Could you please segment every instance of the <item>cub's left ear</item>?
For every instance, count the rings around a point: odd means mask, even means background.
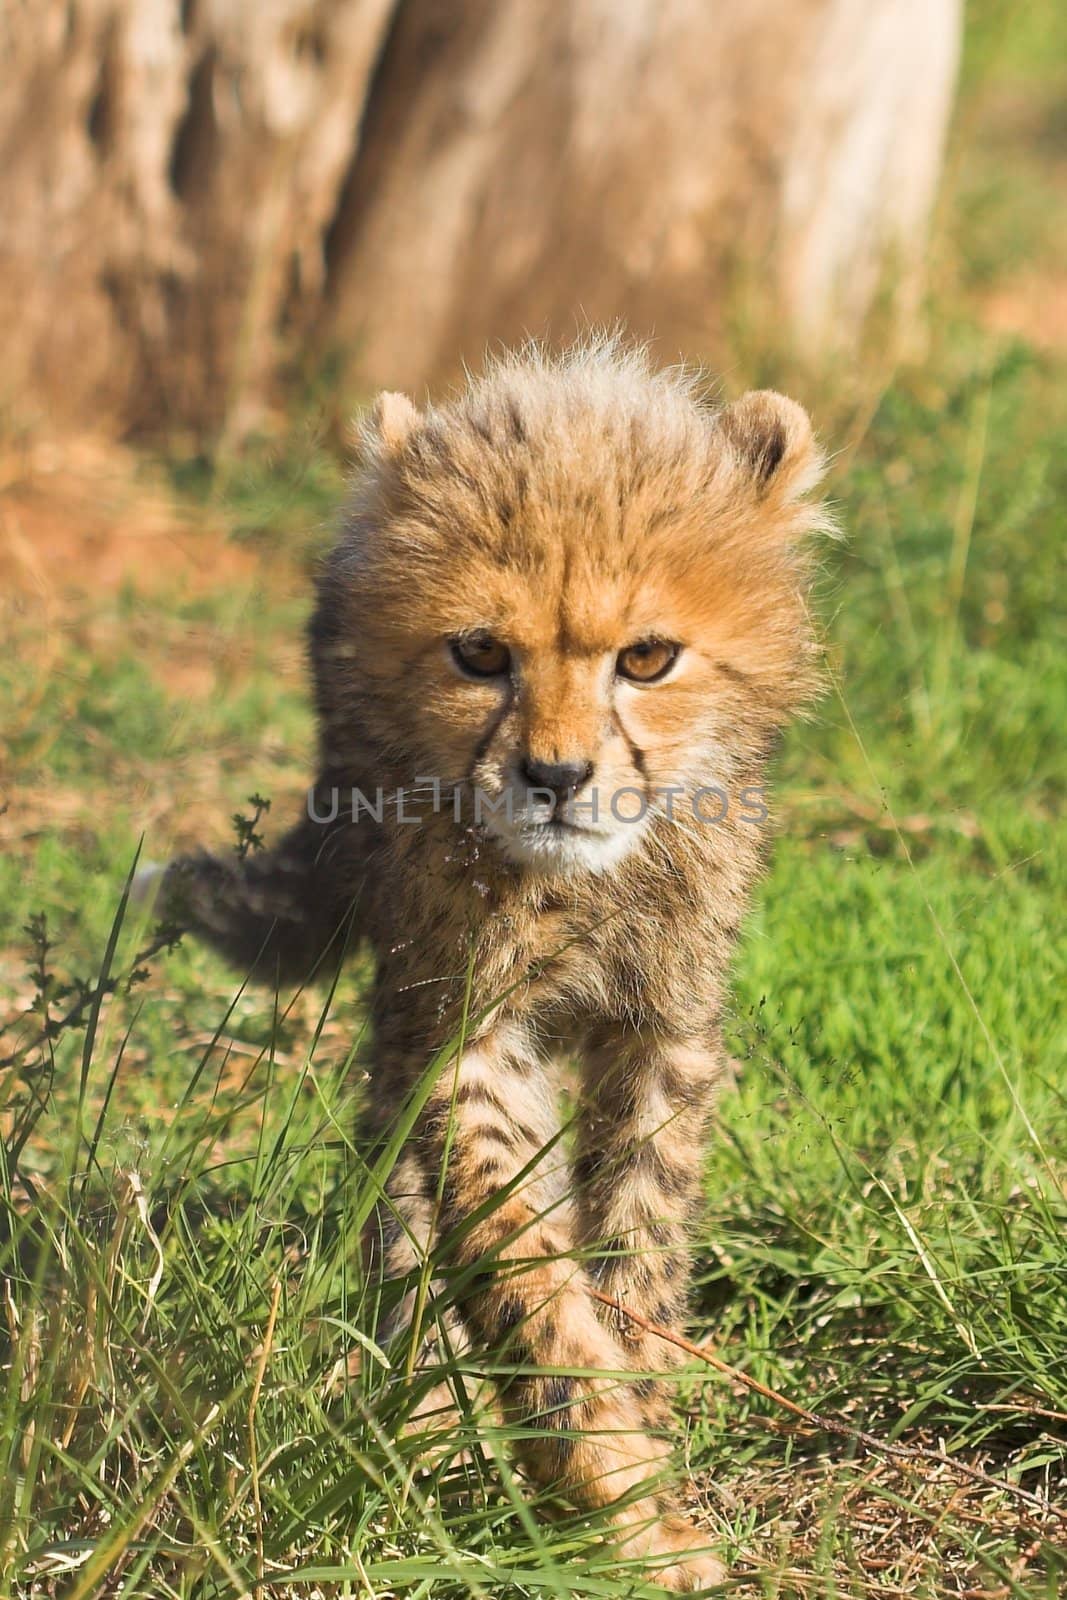
[[[815,440],[809,416],[800,405],[775,391],[763,390],[749,392],[718,415],[717,422],[727,441],[737,466],[746,477],[760,500],[786,505],[800,498],[816,485],[824,470],[824,457]]]
[[[404,447],[420,420],[418,410],[407,396],[397,392],[383,391],[378,396],[371,411],[370,426],[385,452],[390,455],[396,455]]]
[[[370,410],[351,424],[350,431],[350,443],[356,457],[366,464],[375,463],[382,464],[400,455],[421,420],[418,410],[408,397],[398,392],[383,391],[378,396]]]

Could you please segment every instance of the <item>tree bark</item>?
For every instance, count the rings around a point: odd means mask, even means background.
[[[191,427],[211,438],[240,436],[293,361],[340,350],[354,386],[436,387],[494,343],[532,333],[563,342],[588,322],[624,322],[665,357],[725,357],[725,309],[739,277],[756,283],[765,313],[811,355],[853,345],[884,286],[903,326],[913,314],[956,68],[961,0],[385,0],[0,0],[0,333],[5,351],[0,399],[10,413],[130,427]]]
[[[189,425],[209,433],[242,429],[286,354],[285,332],[291,309],[320,302],[324,287],[323,241],[359,137],[360,111],[396,0],[0,0],[0,310],[4,401],[24,413],[33,405],[64,421],[106,417],[125,426]]]

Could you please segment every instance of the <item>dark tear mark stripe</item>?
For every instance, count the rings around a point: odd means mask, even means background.
[[[612,708],[612,723],[626,744],[630,757],[635,769],[641,777],[647,799],[651,797],[651,790],[646,758],[643,751],[632,738],[622,722],[617,710]]]
[[[514,701],[515,685],[510,679],[506,697],[498,712],[491,719],[485,731],[476,746],[466,777],[468,782],[474,783],[474,770],[482,759],[505,718],[511,710]]]

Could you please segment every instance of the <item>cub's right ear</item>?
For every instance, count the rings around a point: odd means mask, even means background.
[[[824,457],[815,440],[810,420],[803,407],[774,390],[750,391],[718,415],[717,423],[728,443],[735,462],[758,499],[786,505],[801,498],[817,484],[824,470]]]
[[[398,455],[404,447],[420,420],[419,412],[408,397],[398,392],[383,391],[376,399],[370,411],[356,428],[356,442],[361,454],[381,460]]]

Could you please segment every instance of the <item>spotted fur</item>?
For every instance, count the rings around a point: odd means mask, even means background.
[[[777,734],[817,686],[805,593],[807,536],[827,523],[807,497],[822,466],[805,413],[778,394],[757,393],[716,411],[684,375],[653,373],[641,354],[607,342],[552,361],[529,349],[497,364],[456,398],[421,412],[400,396],[383,396],[363,427],[362,458],[339,539],[322,572],[310,638],[322,748],[313,809],[327,817],[334,788],[343,800],[332,823],[303,819],[274,850],[235,867],[197,856],[169,868],[167,890],[209,941],[259,974],[299,981],[329,969],[362,939],[375,954],[373,1101],[386,1122],[466,1016],[464,1045],[440,1073],[368,1237],[387,1274],[410,1275],[432,1245],[440,1270],[454,1269],[467,1335],[522,1369],[502,1387],[501,1404],[520,1429],[525,1471],[587,1507],[612,1507],[625,1548],[665,1560],[658,1581],[675,1590],[702,1586],[722,1574],[699,1531],[677,1512],[669,1485],[662,1368],[672,1349],[596,1300],[597,1287],[669,1329],[685,1317],[688,1231],[699,1200],[700,1157],[724,1060],[718,1029],[731,950],[764,855],[765,832],[742,801],[760,789]],[[516,776],[524,761],[593,765],[592,785],[650,800],[642,823],[584,826],[577,790],[546,811],[524,806]],[[475,629],[508,647],[509,671],[493,682],[464,679],[448,644]],[[625,683],[614,670],[620,650],[649,637],[683,646],[662,683]],[[578,1058],[573,1150],[559,1138],[559,1064]],[[346,797],[403,791],[408,824],[392,811],[351,822]],[[498,801],[511,790],[521,801],[518,822],[463,813],[476,788]],[[716,824],[697,817],[690,802],[708,784],[728,794],[729,814]],[[538,1373],[544,1369],[603,1370],[604,1380]]]

